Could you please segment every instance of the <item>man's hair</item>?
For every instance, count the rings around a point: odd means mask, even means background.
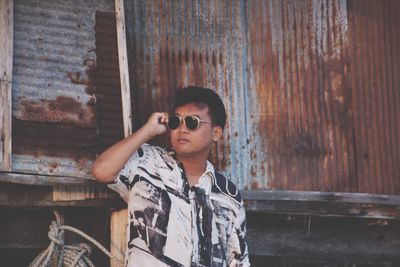
[[[183,106],[187,104],[193,103],[201,109],[207,107],[209,108],[208,112],[213,124],[219,126],[224,129],[226,121],[226,113],[224,105],[219,95],[212,90],[211,89],[193,86],[189,86],[177,91],[176,96],[176,100],[174,110],[178,107]]]

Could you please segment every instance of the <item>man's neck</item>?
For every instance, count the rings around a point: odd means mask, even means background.
[[[198,184],[200,176],[205,172],[207,165],[207,161],[206,159],[192,158],[182,158],[178,157],[178,159],[183,165],[186,177],[188,178],[189,185],[192,186]]]

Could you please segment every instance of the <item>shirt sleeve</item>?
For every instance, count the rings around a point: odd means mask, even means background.
[[[245,209],[242,201],[239,210],[233,226],[234,228],[227,242],[228,255],[228,267],[245,267],[250,266],[248,251],[248,247],[245,239],[246,235],[246,220]]]
[[[134,179],[137,172],[138,166],[142,164],[144,158],[149,159],[152,158],[147,155],[153,151],[148,144],[144,144],[140,147],[133,153],[119,173],[117,174],[116,178],[112,183],[108,184],[109,188],[117,192],[124,200],[127,204],[129,197],[129,193],[133,185]],[[150,164],[147,159],[146,164]]]

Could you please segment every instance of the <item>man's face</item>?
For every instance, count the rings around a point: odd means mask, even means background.
[[[205,122],[201,122],[199,127],[195,130],[192,131],[187,128],[183,121],[176,130],[171,130],[170,139],[171,144],[178,157],[203,157],[207,158],[210,150],[214,141],[216,141],[222,136],[222,130],[220,126],[215,126],[211,123]],[[201,109],[194,104],[190,103],[176,108],[175,113],[183,118],[189,115],[197,115],[201,120],[208,121],[212,121],[208,113],[208,107]]]

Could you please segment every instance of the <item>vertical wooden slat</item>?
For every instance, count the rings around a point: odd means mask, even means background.
[[[115,3],[116,16],[117,36],[118,50],[121,90],[122,103],[123,113],[124,135],[126,137],[132,133],[132,120],[130,90],[129,74],[128,65],[128,61],[126,45],[125,18],[123,0],[116,0]]]
[[[131,108],[130,87],[129,78],[128,61],[126,44],[124,0],[116,0],[115,3],[117,32],[118,50],[120,79],[121,85],[121,91],[123,115],[124,133],[125,138],[132,133],[132,115]],[[115,211],[111,213],[111,234],[110,238],[111,242],[110,247],[112,255],[125,255],[126,245],[127,224],[128,220],[128,213],[127,208],[119,211]],[[119,266],[117,262],[110,260],[110,267],[115,267]]]
[[[123,209],[118,211],[114,211],[111,213],[110,232],[111,230],[110,240],[111,244],[110,245],[110,253],[118,258],[124,258],[127,244],[127,231],[128,213],[127,209]],[[116,261],[110,258],[110,267],[120,267],[120,264]]]
[[[11,171],[11,95],[12,74],[13,58],[13,0],[0,0],[0,170]]]

